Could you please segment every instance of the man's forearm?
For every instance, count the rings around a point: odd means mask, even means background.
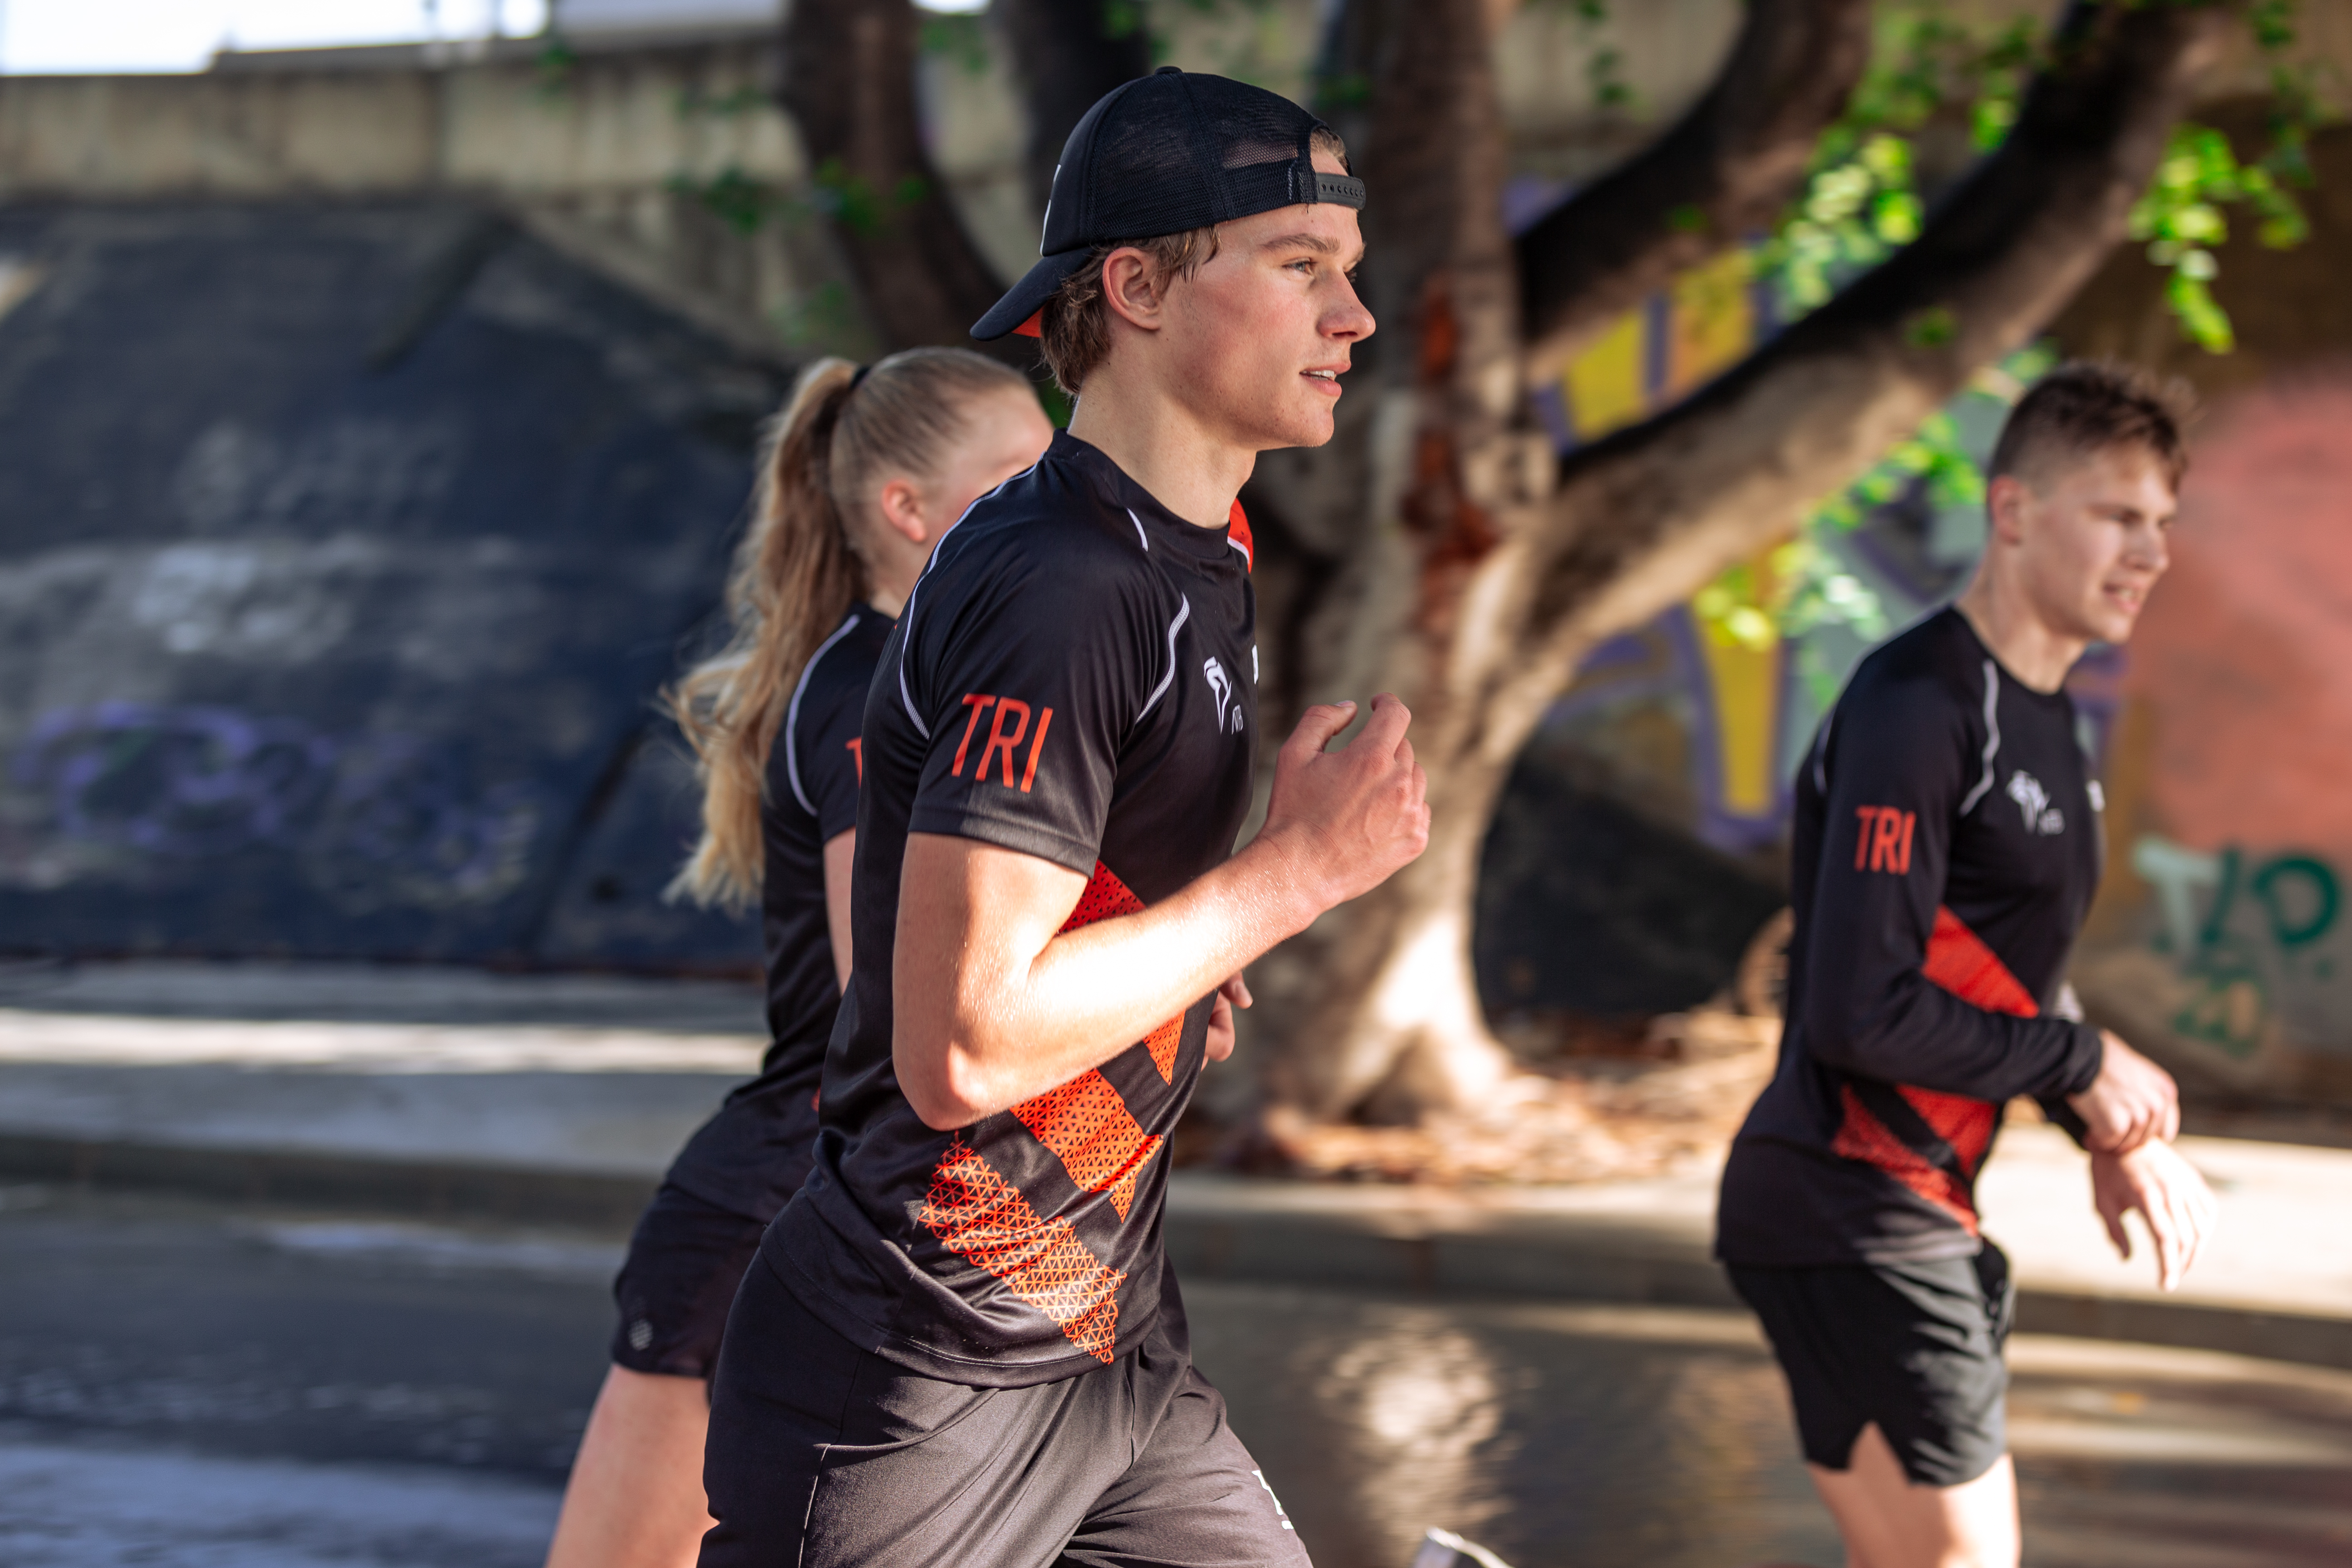
[[[1806,1021],[1809,1051],[1824,1065],[1859,1077],[1998,1102],[2021,1094],[2062,1096],[2081,1089],[2096,1072],[2095,1034],[2063,1019],[2024,1017],[1979,1007],[1918,976],[1906,974],[1886,986],[1869,1005],[1825,986],[1832,1000],[1810,1008]]]
[[[1230,975],[1307,924],[1326,907],[1312,867],[1283,837],[1263,835],[1237,855],[1155,906],[1056,935],[1085,884],[1076,873],[1024,855],[959,838],[913,834],[908,840],[894,978],[894,1058],[902,1089],[927,1123],[942,1128],[964,1125],[1050,1089],[1109,1059],[1207,994]]]

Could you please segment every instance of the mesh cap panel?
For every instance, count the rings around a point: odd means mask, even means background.
[[[1097,246],[1175,234],[1288,205],[1324,200],[1360,208],[1365,197],[1360,181],[1315,171],[1310,142],[1321,122],[1301,107],[1265,89],[1223,78],[1167,68],[1118,88],[1094,105],[1072,132],[1055,174],[1038,263],[971,331],[981,340],[998,338],[1021,327]]]

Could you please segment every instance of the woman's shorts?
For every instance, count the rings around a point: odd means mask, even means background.
[[[714,1373],[730,1306],[766,1227],[808,1173],[816,1123],[813,1089],[803,1075],[763,1077],[738,1089],[685,1144],[637,1226],[614,1290],[621,1312],[611,1352],[614,1363],[635,1372],[709,1379]]]

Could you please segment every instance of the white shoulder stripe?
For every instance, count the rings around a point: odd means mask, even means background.
[[[1983,709],[1988,735],[1982,754],[1984,772],[1979,781],[1964,798],[1958,808],[1958,816],[1965,816],[1975,805],[1993,789],[1995,783],[1995,764],[2000,743],[1997,710],[1999,675],[1997,664],[1990,658],[1984,661],[1983,671],[1986,684]]]
[[[1814,782],[1817,792],[1826,799],[1828,789],[1826,772],[1826,754],[1837,712],[1837,706],[1834,700],[1828,712],[1824,715],[1817,733],[1812,751],[1812,766]]]
[[[1177,666],[1175,647],[1177,634],[1189,618],[1190,612],[1189,600],[1180,595],[1180,610],[1168,627],[1169,661],[1168,668],[1138,713],[1138,720],[1149,713],[1169,689],[1175,676]]]
[[[784,749],[788,782],[794,796],[804,810],[814,816],[817,808],[807,794],[798,771],[795,743],[797,720],[803,696],[815,668],[828,651],[859,625],[862,616],[853,611],[839,627],[818,646],[803,667],[790,700],[780,741]]]
[[[1150,549],[1148,538],[1139,517],[1131,509],[1127,509],[1127,512],[1138,533],[1139,544],[1148,554]]]
[[[908,687],[905,666],[907,646],[912,631],[915,603],[923,583],[920,577],[910,590],[901,614],[898,631],[898,646],[897,679],[903,707],[919,734],[927,741],[931,737],[913,702]],[[938,551],[936,545],[930,562],[936,563]],[[928,575],[929,566],[927,563],[924,576]]]
[[[1246,567],[1254,567],[1254,557],[1250,549],[1240,541],[1228,536],[1227,542],[1231,547],[1244,554]]]
[[[912,701],[906,677],[905,656],[911,630],[915,600],[923,581],[937,564],[948,537],[979,505],[1001,493],[1007,486],[1034,473],[1038,464],[1033,463],[1029,468],[1011,477],[982,496],[975,499],[935,542],[922,572],[900,613],[901,628],[897,677],[903,707],[920,735],[928,742],[930,733]]]

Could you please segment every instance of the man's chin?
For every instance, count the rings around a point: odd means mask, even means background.
[[[1324,408],[1283,422],[1283,435],[1276,445],[1286,447],[1317,447],[1326,444],[1332,438],[1336,429],[1336,419],[1331,410]]]
[[[2104,615],[2088,617],[2079,634],[2093,642],[2119,646],[2128,642],[2136,626],[2137,617],[2111,612]]]

